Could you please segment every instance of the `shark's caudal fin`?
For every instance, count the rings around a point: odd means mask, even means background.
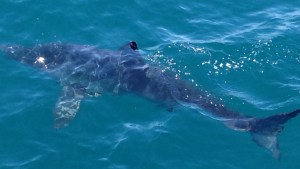
[[[258,145],[268,150],[272,153],[273,157],[277,159],[280,159],[280,153],[278,141],[278,136],[280,133],[284,128],[284,124],[289,120],[295,117],[300,113],[300,109],[294,111],[289,113],[285,113],[277,115],[270,116],[266,118],[257,118],[251,117],[239,118],[225,121],[225,124],[230,128],[235,130],[244,131],[249,131],[251,135],[254,142]]]
[[[295,117],[300,113],[300,109],[294,111],[293,112],[270,116],[270,117],[259,119],[255,119],[251,122],[250,126],[250,130],[249,130],[252,136],[254,143],[255,141],[258,145],[263,147],[267,149],[272,153],[274,158],[279,159],[280,159],[280,152],[278,142],[278,138],[277,138],[279,134],[284,128],[284,124],[289,120]]]

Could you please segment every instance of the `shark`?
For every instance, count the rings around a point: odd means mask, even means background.
[[[171,112],[174,105],[181,105],[196,110],[202,114],[223,123],[231,129],[238,131],[249,132],[252,138],[255,143],[271,152],[274,158],[280,159],[281,155],[279,147],[278,138],[283,129],[286,122],[295,117],[300,113],[300,109],[285,113],[278,114],[263,118],[259,118],[247,115],[244,115],[239,112],[231,110],[221,103],[219,99],[196,87],[187,81],[165,71],[161,67],[150,65],[140,53],[137,43],[134,41],[130,41],[116,50],[101,49],[96,46],[84,45],[79,45],[60,42],[41,44],[31,46],[17,45],[4,45],[0,46],[1,51],[11,58],[45,72],[51,76],[55,77],[62,87],[62,91],[54,109],[54,128],[62,128],[67,126],[74,118],[79,110],[80,104],[83,99],[87,97],[95,97],[100,95],[104,92],[121,93],[133,93],[163,105]]]

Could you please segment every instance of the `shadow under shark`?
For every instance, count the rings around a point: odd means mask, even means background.
[[[76,45],[59,43],[53,43],[35,46],[30,48],[16,45],[10,46],[9,45],[1,46],[1,50],[8,55],[24,64],[28,64],[45,71],[57,78],[60,82],[63,89],[62,93],[57,102],[54,112],[54,126],[57,128],[66,127],[75,116],[79,108],[81,100],[88,96],[97,96],[106,91],[117,93],[120,92],[131,92],[166,105],[167,109],[179,104],[198,110],[200,113],[222,122],[231,129],[241,131],[246,131],[250,132],[254,142],[270,151],[276,159],[280,159],[280,153],[277,136],[283,130],[283,126],[289,119],[293,118],[299,114],[300,110],[296,110],[292,112],[272,116],[264,118],[257,118],[243,115],[237,112],[229,110],[212,96],[196,88],[179,78],[165,72],[161,69],[157,67],[149,66],[143,57],[139,54],[137,43],[133,41],[126,44],[118,50],[114,51],[101,49],[91,46]]]

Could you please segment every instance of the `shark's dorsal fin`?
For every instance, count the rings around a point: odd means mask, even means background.
[[[132,42],[127,43],[121,47],[119,49],[120,53],[121,51],[121,56],[140,56],[139,52],[138,51],[138,47],[136,42],[134,41],[130,41]]]
[[[80,103],[84,96],[84,92],[78,88],[70,86],[64,86],[63,89],[63,91],[56,105],[54,112],[54,127],[56,128],[60,128],[68,126],[68,125],[76,115],[76,114],[78,111],[80,104]]]
[[[122,65],[127,68],[129,67],[132,69],[146,68],[148,66],[144,66],[146,65],[146,61],[145,60],[141,55],[138,49],[137,43],[134,41],[130,41],[132,42],[127,43],[120,48],[119,49],[120,53],[120,57],[119,64]]]
[[[127,43],[118,49],[121,51],[125,50],[134,51],[138,50],[138,47],[136,42],[134,41],[129,41],[131,42]]]

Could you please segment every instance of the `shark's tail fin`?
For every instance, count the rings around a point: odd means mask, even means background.
[[[277,137],[279,134],[284,128],[284,124],[289,120],[295,117],[300,113],[300,109],[294,111],[293,112],[270,116],[270,117],[259,119],[255,119],[252,123],[249,131],[251,133],[254,143],[255,141],[258,145],[263,147],[267,149],[272,152],[274,158],[279,159],[280,159],[280,152],[278,143],[278,139]]]
[[[238,130],[249,131],[251,135],[254,142],[260,146],[265,148],[270,151],[273,155],[274,158],[279,159],[280,159],[280,152],[278,142],[278,136],[280,133],[284,128],[284,124],[289,120],[295,117],[300,113],[300,109],[294,111],[289,113],[285,113],[277,115],[270,116],[266,118],[249,118],[230,120],[226,122],[226,125],[231,128],[235,130]]]

